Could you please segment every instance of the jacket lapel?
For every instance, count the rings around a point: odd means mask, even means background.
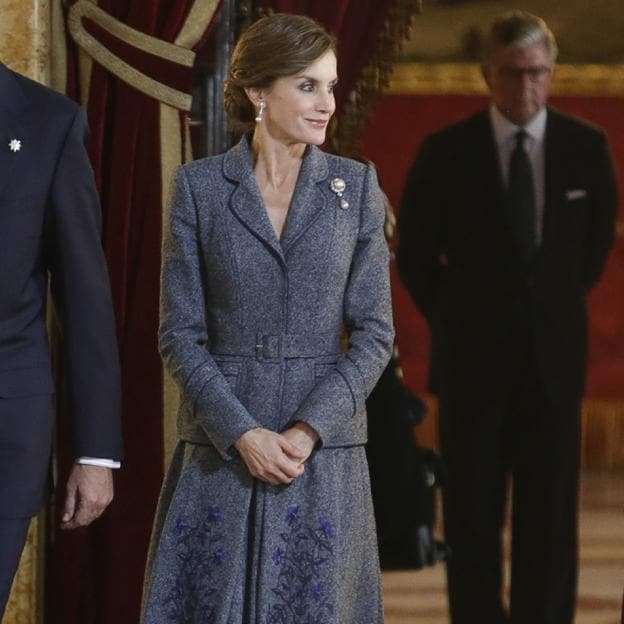
[[[508,216],[506,212],[505,195],[505,188],[498,155],[498,151],[488,110],[486,109],[475,118],[474,135],[474,141],[469,141],[471,153],[474,157],[468,165],[472,170],[470,178],[475,181],[479,181],[480,188],[474,191],[482,193],[480,202],[488,212],[487,216],[488,222],[495,224],[496,231],[502,231],[508,234]]]
[[[247,137],[243,137],[237,145],[226,153],[224,160],[224,175],[238,185],[230,199],[230,208],[241,222],[257,237],[261,240],[283,260],[282,249],[270,221],[253,173],[251,153]]]
[[[503,180],[494,133],[488,111],[485,110],[479,120],[479,125],[481,125],[481,130],[477,133],[482,143],[480,144],[478,153],[482,153],[484,157],[482,162],[485,170],[492,183],[485,186],[492,189],[494,203],[498,205],[504,201],[505,191]]]
[[[315,146],[307,146],[297,181],[281,240],[279,241],[271,224],[253,173],[250,146],[246,137],[227,153],[224,160],[224,175],[238,185],[230,200],[230,208],[241,222],[279,256],[283,259],[287,251],[305,232],[319,215],[326,202],[325,195],[319,185],[328,178],[328,167],[325,155]]]
[[[327,160],[323,152],[313,145],[309,145],[306,150],[286,221],[281,241],[281,246],[285,255],[288,250],[305,232],[320,215],[326,202],[326,197],[320,186],[323,181],[327,180],[328,174]]]
[[[22,144],[20,150],[12,151],[10,145],[12,140],[23,141],[24,131],[20,118],[20,114],[26,103],[25,97],[8,68],[0,63],[0,200],[7,184],[13,177],[13,172],[18,163],[23,160],[27,146]]]
[[[562,197],[563,191],[562,170],[562,144],[559,121],[556,111],[548,108],[548,113],[545,140],[545,200],[543,222],[543,244],[549,240],[559,203],[558,199]]]

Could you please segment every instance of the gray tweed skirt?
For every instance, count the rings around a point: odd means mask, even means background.
[[[377,546],[368,472],[364,448],[360,446],[316,450],[307,462],[304,475],[290,485],[272,486],[251,478],[241,459],[224,461],[212,446],[179,442],[162,490],[151,542],[144,589],[142,624],[381,624],[383,616]]]

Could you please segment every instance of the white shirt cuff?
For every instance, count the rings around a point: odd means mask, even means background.
[[[80,457],[75,460],[75,462],[81,464],[85,464],[116,469],[121,468],[121,462],[109,459],[98,458],[84,457]]]

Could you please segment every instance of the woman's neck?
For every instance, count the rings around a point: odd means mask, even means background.
[[[298,143],[286,144],[260,133],[256,130],[252,138],[251,146],[254,173],[261,187],[267,185],[273,188],[278,189],[292,182],[298,175],[306,146],[304,143]]]

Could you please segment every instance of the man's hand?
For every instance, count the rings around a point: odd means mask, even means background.
[[[62,529],[71,529],[86,526],[102,514],[113,498],[113,483],[112,472],[110,468],[86,464],[79,464],[74,464],[68,479],[66,489],[66,496],[61,525]]]
[[[264,428],[254,428],[243,434],[236,442],[235,446],[253,477],[274,485],[283,484],[290,484],[296,478],[302,475],[304,471],[302,462],[305,456],[303,452],[287,440],[284,436]]]

